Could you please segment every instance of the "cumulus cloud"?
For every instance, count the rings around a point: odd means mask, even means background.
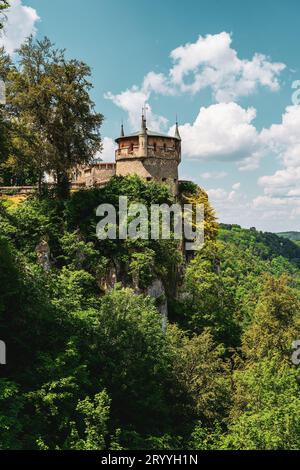
[[[257,220],[270,220],[272,224],[277,226],[277,230],[287,230],[288,224],[292,224],[294,220],[297,225],[289,225],[294,227],[294,229],[299,228],[300,202],[300,197],[286,197],[262,196],[260,195],[253,199],[251,207],[254,213],[257,213]]]
[[[103,147],[102,151],[97,153],[96,158],[98,158],[105,162],[112,162],[116,159],[114,157],[117,146],[114,140],[108,137],[104,137],[102,142],[103,146]]]
[[[212,188],[214,189],[210,189],[206,190],[209,197],[212,201],[223,201],[227,199],[228,199],[228,193],[225,189],[221,188]]]
[[[257,196],[250,202],[249,211],[249,216],[254,220],[267,221],[268,226],[276,227],[277,230],[283,230],[289,227],[294,229],[299,228],[298,222],[300,213],[300,137],[299,133],[300,119],[300,105],[288,106],[282,116],[281,124],[273,124],[270,128],[262,130],[259,137],[261,147],[264,148],[264,152],[277,159],[282,168],[272,174],[261,176],[258,180],[258,184],[264,193]]]
[[[256,110],[252,108],[245,109],[233,102],[228,103],[220,103],[212,105],[206,108],[202,106],[196,120],[192,123],[186,123],[179,128],[183,144],[183,152],[186,157],[194,159],[228,161],[238,161],[241,168],[248,167],[255,168],[258,164],[262,149],[261,148],[260,137],[255,127],[252,123],[256,116]],[[174,133],[174,128],[170,128],[170,134]]]
[[[220,179],[225,178],[228,174],[227,172],[223,171],[217,172],[219,171],[215,171],[211,172],[205,172],[201,174],[201,177],[204,179]]]
[[[4,47],[9,54],[13,54],[23,43],[28,36],[36,34],[36,22],[40,19],[35,9],[29,6],[23,5],[22,0],[13,0],[13,1],[10,7],[7,11],[7,21],[4,30],[1,34],[0,39],[0,47]]]
[[[150,92],[149,93],[153,92],[158,93],[164,95],[173,95],[177,92],[176,91],[170,84],[167,78],[164,74],[160,73],[156,73],[152,71],[148,73],[145,77],[143,81],[142,89],[146,92]]]
[[[254,219],[251,215],[252,210],[251,205],[247,198],[247,195],[240,191],[240,182],[233,185],[232,190],[226,190],[222,188],[212,188],[207,190],[210,201],[217,212],[217,216],[221,219],[222,222],[229,223],[239,223],[247,226],[249,220]]]
[[[274,124],[268,129],[263,129],[260,136],[261,141],[265,146],[269,153],[277,157],[283,168],[270,175],[263,176],[259,178],[259,185],[264,188],[264,193],[269,196],[273,196],[291,197],[299,196],[300,176],[300,105],[296,105],[287,107],[284,113],[280,124]]]
[[[299,194],[300,180],[300,166],[298,167],[288,167],[277,171],[272,175],[267,176],[263,176],[259,178],[259,185],[264,188],[264,193],[269,196],[285,197],[294,196]]]
[[[243,59],[239,58],[236,50],[231,47],[232,39],[231,35],[226,32],[222,32],[214,35],[210,34],[204,37],[200,36],[196,42],[192,43],[188,43],[175,49],[170,53],[174,64],[170,71],[170,80],[172,85],[177,85],[184,92],[188,92],[195,93],[209,86],[212,90],[214,98],[219,102],[234,100],[242,96],[246,96],[254,92],[258,86],[263,86],[268,88],[272,91],[277,91],[279,88],[278,76],[285,67],[285,64],[272,62],[263,54],[255,53],[251,60]]]
[[[241,184],[237,183],[232,186],[232,190],[228,191],[224,190],[223,188],[209,189],[208,188],[207,193],[212,201],[218,206],[220,206],[220,201],[224,206],[228,203],[233,203],[231,202],[237,201],[241,199],[242,195],[237,192],[239,191]]]
[[[288,106],[285,111],[282,117],[282,122],[279,124],[273,124],[270,128],[263,131],[262,134],[263,139],[268,143],[270,150],[279,155],[283,164],[287,167],[298,167],[300,164],[300,135],[299,131],[300,127],[300,105],[296,105],[292,106]]]
[[[281,119],[281,123],[272,125],[267,129],[263,129],[256,137],[258,145],[254,152],[258,154],[268,154],[277,160],[282,167],[272,174],[261,176],[258,180],[258,185],[262,188],[263,194],[258,195],[251,201],[245,201],[244,209],[240,207],[243,214],[247,213],[248,220],[252,220],[267,221],[267,226],[271,226],[283,229],[288,226],[296,228],[299,219],[300,211],[300,136],[299,132],[300,124],[300,105],[296,105],[287,107]],[[229,191],[225,191],[220,188],[210,190],[209,193],[213,202],[221,214],[232,215],[232,209],[229,203],[233,198],[236,200],[238,190],[241,186],[237,183],[232,186],[234,194]],[[244,217],[241,212],[241,217]]]
[[[184,44],[171,51],[170,55],[171,63],[167,73],[148,72],[139,86],[134,86],[117,94],[109,92],[104,96],[127,113],[130,126],[135,131],[140,127],[141,109],[148,103],[147,119],[148,127],[154,130],[167,132],[168,121],[165,117],[155,113],[149,103],[155,95],[176,96],[187,94],[194,95],[204,89],[210,90],[214,103],[206,107],[201,107],[194,121],[186,122],[179,128],[182,139],[183,158],[205,161],[235,162],[240,170],[253,170],[259,166],[261,158],[266,155],[272,156],[282,163],[282,168],[272,175],[263,176],[258,182],[264,193],[252,201],[240,191],[240,183],[235,183],[229,191],[219,188],[213,188],[208,191],[210,196],[220,213],[229,217],[239,215],[240,219],[245,221],[246,214],[255,219],[259,216],[267,219],[278,210],[294,218],[299,211],[300,191],[297,187],[300,181],[299,159],[300,153],[300,106],[288,107],[282,117],[282,122],[259,132],[255,126],[256,110],[252,107],[244,108],[237,103],[239,99],[257,92],[259,88],[264,88],[272,92],[278,91],[280,87],[280,75],[285,68],[285,64],[273,61],[268,57],[257,52],[250,58],[241,58],[232,45],[232,36],[226,32],[212,35],[200,36],[195,42]],[[200,176],[204,179],[223,179],[228,172],[205,172]],[[173,125],[168,132],[172,136],[175,130]]]
[[[139,124],[141,109],[145,102],[149,102],[153,94],[167,95],[176,95],[184,93],[194,94],[205,88],[210,88],[214,100],[218,103],[235,101],[240,97],[249,95],[257,90],[260,85],[276,92],[280,87],[279,80],[280,73],[285,69],[285,64],[272,62],[269,58],[262,54],[256,53],[251,60],[239,58],[236,50],[231,47],[232,38],[230,34],[225,31],[215,35],[199,36],[196,42],[182,45],[171,51],[170,56],[172,62],[167,74],[150,71],[144,78],[140,86],[134,86],[118,94],[106,93],[105,97],[113,102],[128,114],[130,126],[135,129]],[[156,115],[148,104],[149,108],[148,117],[149,125],[155,130],[164,130],[168,120],[162,116]]]
[[[164,117],[153,113],[151,106],[147,103],[150,97],[150,91],[145,89],[140,89],[135,86],[130,89],[115,95],[110,92],[105,94],[105,98],[109,99],[116,105],[124,111],[128,113],[128,118],[129,124],[132,130],[137,130],[140,128],[142,107],[143,109],[146,105],[147,111],[147,123],[148,127],[155,131],[159,131],[167,126],[168,120]]]

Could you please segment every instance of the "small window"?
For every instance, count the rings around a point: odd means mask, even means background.
[[[132,142],[130,145],[130,151],[133,152],[134,148],[134,146]]]
[[[167,179],[166,178],[162,178],[162,181],[165,182],[166,182]]]
[[[156,141],[153,145],[153,148],[156,153],[157,147]]]
[[[177,183],[177,179],[174,179],[174,183]]]
[[[163,148],[165,152],[166,150],[166,144],[164,142]]]
[[[151,181],[153,179],[151,177],[147,177],[147,181]]]

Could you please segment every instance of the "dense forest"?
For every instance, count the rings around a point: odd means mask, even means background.
[[[96,207],[103,202],[118,206],[118,197],[125,194],[133,202],[141,202],[147,205],[175,202],[166,185],[144,181],[135,176],[115,177],[103,188],[94,188],[70,192],[70,172],[75,165],[89,162],[102,145],[100,130],[104,117],[95,111],[91,97],[90,68],[80,61],[67,59],[64,51],[57,50],[48,39],[36,42],[30,37],[20,49],[14,63],[4,50],[0,50],[0,77],[6,84],[6,105],[0,105],[0,178],[3,186],[36,185],[36,193],[28,197],[9,194],[0,197],[0,340],[6,342],[7,364],[0,366],[0,449],[114,450],[133,449],[300,449],[300,402],[299,369],[292,361],[292,342],[299,339],[300,265],[300,247],[291,241],[272,234],[243,229],[236,225],[219,225],[204,191],[193,184],[181,184],[179,200],[205,204],[205,246],[189,258],[176,240],[99,240],[96,235]],[[45,186],[43,177],[46,172],[56,175],[56,187]],[[160,286],[160,295],[151,295],[155,282]],[[5,11],[8,2],[0,0],[0,9]],[[167,324],[161,312],[167,304]]]
[[[213,213],[209,212],[206,246],[187,263],[174,241],[116,240],[99,241],[95,234],[96,217],[95,208],[100,201],[115,201],[119,194],[127,194],[132,199],[147,204],[171,200],[167,189],[159,184],[143,182],[136,177],[121,178],[115,177],[105,188],[77,191],[65,202],[49,197],[20,199],[7,197],[1,201],[0,300],[0,331],[7,344],[8,364],[0,369],[0,448],[8,449],[298,449],[300,430],[299,369],[291,362],[292,344],[299,334],[300,248],[291,241],[268,234],[222,225],[217,233]],[[146,295],[147,288],[156,277],[162,278],[169,307],[169,318],[166,332],[162,327],[162,317],[158,310],[160,300]],[[112,261],[118,268],[118,279],[113,287],[102,282]],[[50,255],[46,265],[38,256],[37,247],[42,241],[48,245]],[[179,290],[174,294],[175,282]]]

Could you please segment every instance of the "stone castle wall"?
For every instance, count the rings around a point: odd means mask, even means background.
[[[102,162],[84,166],[78,167],[74,173],[73,184],[85,186],[91,186],[104,185],[115,175],[123,176],[136,175],[149,181],[153,180],[159,182],[166,183],[175,195],[178,191],[178,166],[181,160],[181,144],[180,137],[171,137],[148,132],[145,126],[140,133],[127,136],[122,135],[116,140],[118,147],[115,153],[115,163],[110,163]]]
[[[104,184],[110,180],[116,173],[116,163],[111,163],[101,162],[90,165],[80,166],[75,170],[74,175],[73,182],[79,185],[90,187]]]
[[[169,186],[174,194],[177,194],[178,184],[178,167],[181,157],[181,153],[180,142],[176,139],[165,137],[147,137],[147,149],[144,156],[141,156],[139,141],[139,136],[124,138],[119,140],[119,147],[116,151],[116,174],[124,176],[135,174],[148,180],[153,180],[165,183]]]

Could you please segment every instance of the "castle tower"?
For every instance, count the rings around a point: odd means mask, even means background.
[[[154,132],[147,129],[146,120],[144,115],[142,115],[140,131],[127,135],[122,132],[120,137],[115,140],[119,147],[116,151],[116,174],[124,176],[135,174],[148,180],[149,181],[153,180],[165,183],[170,187],[175,196],[178,191],[178,166],[181,161],[181,140],[178,127],[178,123],[176,121],[175,136],[170,136]]]

